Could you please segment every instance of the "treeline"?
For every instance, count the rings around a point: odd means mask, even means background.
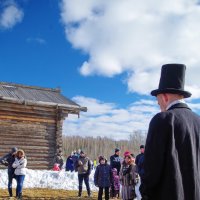
[[[124,152],[128,150],[136,155],[139,153],[139,147],[141,144],[145,144],[146,137],[146,133],[144,133],[140,131],[136,131],[131,134],[130,135],[128,140],[117,140],[106,137],[88,137],[74,136],[70,136],[64,135],[63,138],[63,155],[65,158],[69,155],[70,155],[72,151],[80,149],[85,151],[90,158],[93,159],[98,158],[99,155],[103,155],[107,158],[108,158],[113,154],[116,147],[120,148],[121,152],[121,155],[123,155],[123,151]]]

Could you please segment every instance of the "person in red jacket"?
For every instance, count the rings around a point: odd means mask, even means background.
[[[53,171],[60,171],[60,168],[58,163],[55,163],[53,169]]]

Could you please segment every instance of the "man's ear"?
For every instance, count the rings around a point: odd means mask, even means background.
[[[167,94],[164,93],[163,96],[164,101],[167,102],[168,102],[169,99]]]

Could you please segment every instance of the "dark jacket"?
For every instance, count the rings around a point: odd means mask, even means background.
[[[74,165],[73,161],[72,156],[68,156],[67,160],[66,161],[66,168],[65,166],[66,170],[67,171],[72,171],[70,172],[74,171]]]
[[[112,174],[110,165],[106,164],[99,164],[96,169],[94,176],[94,182],[96,186],[101,187],[110,187],[112,180]]]
[[[141,187],[143,199],[154,200],[200,200],[200,123],[200,118],[188,108],[186,104],[180,103],[171,107],[168,111],[159,113],[153,117],[150,123],[149,129],[146,142],[145,157],[144,164],[145,174],[143,183]]]
[[[121,166],[121,157],[115,154],[111,156],[110,159],[110,165],[112,169],[115,168],[117,169],[118,174],[119,174]]]
[[[13,155],[11,154],[13,153],[9,153],[4,156],[5,157],[0,158],[0,163],[8,167],[8,170],[14,173],[14,168],[12,167],[12,163],[13,164],[15,160],[15,156]]]
[[[142,154],[137,155],[135,163],[136,163],[137,167],[137,172],[140,176],[142,180],[144,176],[144,153],[140,153]]]

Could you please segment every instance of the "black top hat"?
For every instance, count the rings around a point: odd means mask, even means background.
[[[157,96],[158,94],[165,93],[180,94],[184,96],[184,98],[187,98],[191,96],[191,93],[187,91],[184,91],[185,78],[185,74],[186,66],[183,64],[165,64],[164,66],[163,64],[161,71],[161,75],[159,84],[159,88],[150,92],[152,96]]]

